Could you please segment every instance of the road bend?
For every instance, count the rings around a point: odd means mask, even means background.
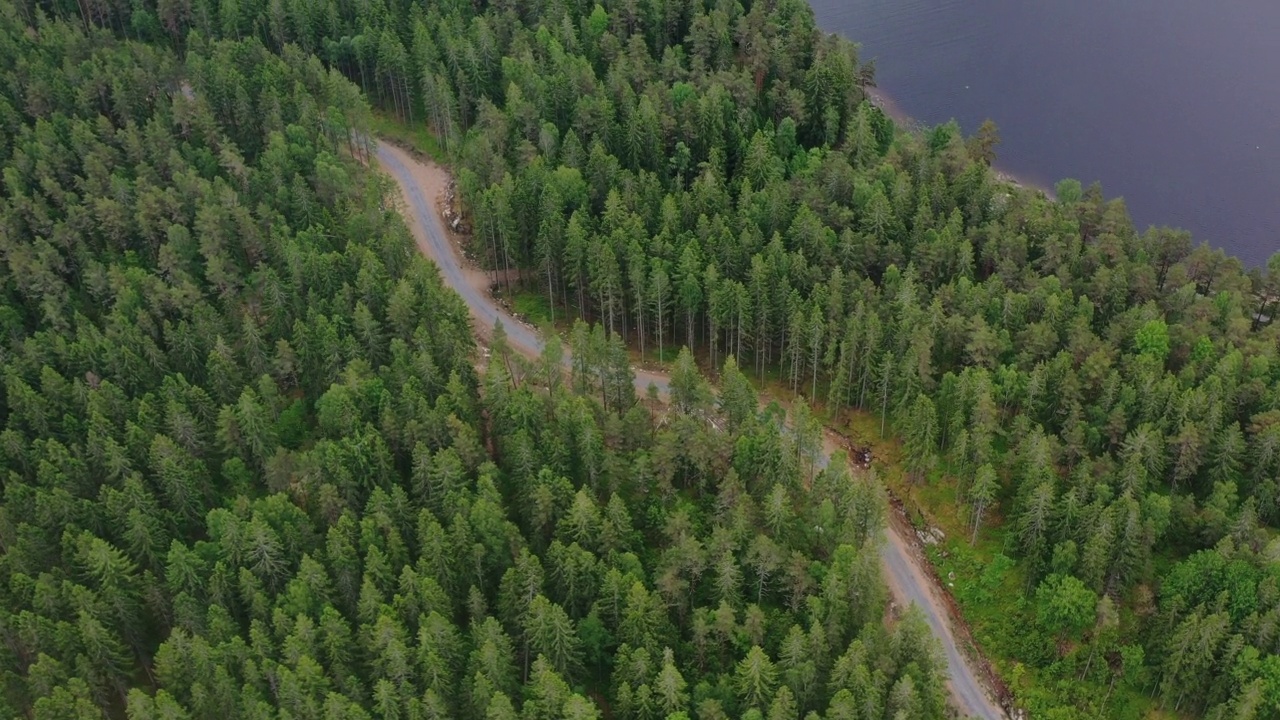
[[[504,309],[491,297],[489,282],[484,274],[469,268],[446,232],[438,210],[439,196],[447,182],[447,173],[441,168],[419,161],[403,150],[389,143],[378,142],[377,161],[400,187],[406,207],[407,222],[421,251],[438,265],[444,280],[463,298],[479,328],[493,328],[499,321],[503,324],[509,344],[520,353],[535,357],[541,353],[543,342],[539,332]],[[880,550],[885,577],[898,605],[918,605],[941,647],[948,671],[948,685],[954,703],[962,713],[985,720],[1006,720],[1006,715],[993,700],[957,643],[945,605],[911,549],[915,543],[889,522]],[[635,368],[635,386],[643,393],[653,383],[664,396],[669,388],[668,378],[661,374]],[[828,462],[831,442],[821,461],[824,466]],[[570,356],[566,348],[564,355],[565,363],[569,364]]]

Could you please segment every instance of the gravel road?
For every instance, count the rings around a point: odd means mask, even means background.
[[[400,185],[410,215],[406,219],[421,250],[437,264],[444,279],[464,299],[480,329],[491,328],[501,319],[511,347],[535,357],[542,349],[542,341],[536,329],[518,321],[496,303],[489,293],[489,280],[484,273],[469,268],[462,259],[458,248],[453,245],[435,208],[448,182],[447,172],[439,167],[418,161],[404,151],[388,143],[378,143],[377,155],[378,164]],[[890,523],[881,547],[885,579],[899,605],[914,604],[921,608],[943,651],[950,676],[948,685],[955,705],[965,714],[987,720],[1004,720],[1006,715],[991,698],[958,646],[948,620],[946,607],[911,552],[912,541]],[[668,388],[667,378],[663,375],[637,369],[635,385],[643,393],[652,382],[664,396]],[[567,365],[569,356],[566,348],[565,359]]]

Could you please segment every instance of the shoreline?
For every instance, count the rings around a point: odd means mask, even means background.
[[[928,130],[931,126],[916,119],[904,110],[893,97],[877,86],[864,87],[864,92],[870,102],[880,109],[898,125],[911,132]],[[1048,199],[1057,202],[1054,190],[1039,183],[1029,181],[1012,172],[1001,169],[998,162],[990,167],[997,180],[1018,187],[1042,192]]]

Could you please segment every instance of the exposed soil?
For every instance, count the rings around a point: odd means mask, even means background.
[[[395,178],[382,154],[385,152],[398,158],[404,171],[408,173],[427,200],[441,229],[449,227],[438,211],[444,204],[444,198],[452,178],[447,170],[434,162],[397,146],[381,141],[378,161],[383,170]],[[460,244],[461,238],[448,230],[444,230],[449,248],[453,255],[452,261],[470,289],[479,294],[489,294],[492,282],[488,275],[466,259]],[[409,186],[398,182],[404,207],[402,212],[421,252],[440,264],[445,260],[431,239],[426,228],[409,210],[413,207]],[[492,327],[486,322],[478,325],[477,330],[487,333]],[[488,320],[474,311],[474,307],[469,303],[476,320]]]

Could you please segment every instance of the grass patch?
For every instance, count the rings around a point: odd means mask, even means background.
[[[384,137],[415,150],[442,165],[448,161],[447,154],[437,139],[430,131],[425,123],[405,123],[382,110],[374,109],[372,113],[372,130],[374,135]]]
[[[670,344],[664,344],[660,354],[657,343],[647,341],[644,355],[640,357],[641,361],[650,365],[666,365],[674,362],[679,355],[680,345]]]
[[[552,322],[552,309],[546,297],[540,293],[528,291],[516,291],[512,297],[512,308],[517,317],[539,328]]]
[[[993,508],[984,519],[975,543],[968,507],[961,496],[959,479],[948,473],[945,467],[935,472],[924,482],[911,482],[901,468],[901,445],[891,437],[881,439],[879,414],[857,412],[847,420],[847,433],[855,442],[871,446],[879,461],[887,467],[882,480],[902,500],[913,523],[943,530],[945,540],[926,549],[926,555],[956,601],[976,643],[1019,700],[1035,716],[1051,708],[1066,706],[1089,707],[1107,717],[1128,720],[1151,720],[1173,716],[1159,712],[1149,696],[1120,681],[1108,695],[1108,682],[1080,681],[1072,665],[1058,665],[1058,647],[1039,630],[1033,597],[1027,591],[1025,569],[1013,559],[1011,529]],[[1106,696],[1105,708],[1098,704]]]

